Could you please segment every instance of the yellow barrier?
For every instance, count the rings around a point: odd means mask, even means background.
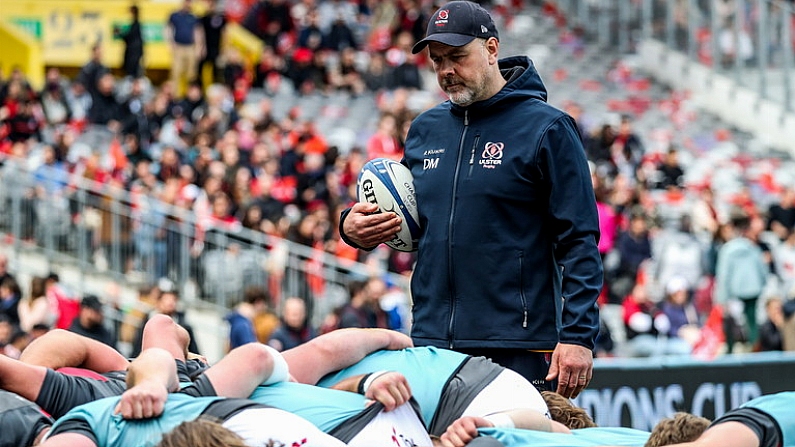
[[[21,68],[26,75],[33,88],[38,89],[43,88],[44,80],[44,65],[40,48],[36,41],[26,33],[13,25],[6,23],[0,22],[0,48],[2,48],[0,59],[0,69],[4,76],[8,76],[15,67]]]
[[[89,60],[91,47],[98,42],[102,44],[103,63],[110,67],[121,67],[124,48],[122,41],[113,37],[113,30],[128,25],[130,21],[129,7],[133,2],[116,0],[88,1],[40,0],[2,0],[0,20],[11,23],[24,30],[40,45],[44,64],[65,67],[80,67]],[[180,2],[165,2],[139,1],[140,17],[145,44],[144,53],[144,66],[148,69],[168,69],[171,65],[171,54],[164,37],[164,31],[169,15],[180,7]],[[228,30],[229,43],[239,49],[249,63],[256,61],[261,52],[261,42],[240,26],[230,23]],[[7,63],[6,51],[0,53],[0,63]]]

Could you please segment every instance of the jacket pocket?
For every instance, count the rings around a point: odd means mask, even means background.
[[[522,315],[522,328],[527,328],[528,322],[528,317],[527,300],[525,295],[524,272],[524,252],[520,250],[519,255],[519,293]]]
[[[467,179],[470,179],[472,176],[475,163],[476,153],[480,137],[480,133],[477,133],[474,138],[470,153],[468,164],[469,164]]]

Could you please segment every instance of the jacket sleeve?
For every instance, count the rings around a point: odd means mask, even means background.
[[[350,239],[348,237],[344,232],[343,229],[345,219],[347,218],[351,211],[351,206],[342,211],[339,222],[338,229],[341,239],[346,243],[354,248],[366,251],[371,251],[375,249],[375,247],[362,247],[357,244]]]
[[[549,189],[547,225],[553,238],[555,259],[562,273],[561,291],[563,301],[559,342],[580,345],[593,349],[599,326],[599,310],[596,302],[603,285],[603,269],[597,245],[600,235],[596,203],[585,152],[576,126],[571,118],[564,115],[552,123],[545,132],[539,151],[539,167]]]

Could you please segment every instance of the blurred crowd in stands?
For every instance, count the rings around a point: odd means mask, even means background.
[[[343,259],[362,261],[385,258],[389,271],[410,275],[415,255],[380,247],[372,252],[357,251],[340,240],[337,229],[338,214],[354,200],[356,179],[361,166],[372,157],[400,159],[407,126],[422,108],[410,107],[412,96],[435,86],[423,86],[424,55],[411,55],[411,45],[422,36],[434,3],[415,0],[358,1],[273,0],[256,2],[238,21],[266,44],[258,63],[249,66],[236,50],[220,46],[227,17],[211,5],[205,17],[194,17],[203,35],[196,63],[212,63],[211,84],[195,68],[154,86],[137,65],[125,63],[123,73],[102,65],[102,46],[95,46],[88,62],[73,79],[65,77],[57,68],[48,68],[44,88],[36,91],[18,68],[0,82],[0,155],[6,168],[11,160],[24,160],[36,170],[37,192],[66,190],[75,177],[119,187],[193,212],[203,228],[248,228],[322,250]],[[599,245],[605,267],[605,285],[600,301],[603,325],[596,354],[600,356],[641,356],[684,353],[709,358],[731,350],[795,350],[795,184],[775,184],[768,178],[763,203],[750,183],[731,196],[715,192],[709,178],[690,182],[682,151],[673,144],[661,151],[648,148],[652,136],[636,134],[631,113],[613,122],[590,123],[580,118],[588,114],[574,101],[563,106],[578,121],[591,167],[602,235]],[[228,316],[231,347],[256,339],[283,350],[336,327],[387,327],[405,331],[408,326],[406,300],[377,277],[349,287],[347,304],[332,311],[320,327],[311,326],[302,297],[282,299],[278,310],[265,288],[248,288]],[[0,344],[8,356],[17,353],[39,330],[83,326],[83,333],[109,327],[100,313],[114,307],[110,297],[68,297],[58,293],[56,274],[19,285],[2,261],[0,271]],[[285,90],[296,97],[339,93],[372,98],[373,127],[361,122],[356,145],[345,150],[330,143],[313,120],[296,107],[280,118],[273,115],[273,98]],[[135,330],[150,312],[175,313],[178,307],[174,288],[160,285],[141,291],[141,307],[127,312],[107,338],[135,344]],[[748,240],[755,249],[737,254],[754,258],[737,264],[722,253],[732,239]],[[495,15],[507,21],[523,7],[521,2],[494,2]],[[729,288],[739,278],[757,288],[733,293]],[[748,280],[758,253],[763,275]],[[751,162],[740,152],[731,161],[744,166]],[[541,10],[553,17],[560,13],[549,3]],[[442,97],[425,93],[431,105]],[[561,29],[561,45],[571,36]],[[162,296],[172,294],[162,307]]]

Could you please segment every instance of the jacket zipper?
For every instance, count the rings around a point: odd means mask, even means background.
[[[456,195],[459,172],[463,154],[464,144],[469,124],[468,115],[468,111],[464,111],[464,126],[459,143],[458,152],[454,174],[454,179],[451,196],[451,208],[450,217],[448,223],[448,278],[451,294],[449,298],[450,302],[450,319],[448,325],[448,344],[450,349],[454,348],[453,343],[453,333],[455,313],[455,298],[456,294],[453,273],[453,261],[451,244],[456,201]]]
[[[473,143],[471,150],[469,162],[469,169],[468,178],[471,178],[473,170],[475,158],[476,149],[478,145],[480,136],[480,134],[476,134]]]
[[[527,328],[528,320],[528,313],[525,294],[524,291],[524,286],[523,265],[523,252],[520,252],[519,261],[519,268],[520,288],[520,296],[522,308],[523,316],[522,328]]]

